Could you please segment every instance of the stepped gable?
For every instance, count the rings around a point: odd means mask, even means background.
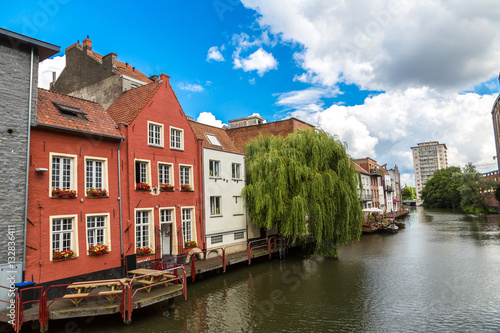
[[[161,86],[163,81],[161,80],[155,82],[120,93],[120,95],[107,110],[108,113],[116,123],[124,123],[128,125],[133,122],[133,121],[144,108]]]
[[[97,103],[40,88],[38,88],[37,115],[37,126],[42,126],[85,133],[111,137],[119,139],[124,138],[116,128],[116,124],[103,107]],[[69,111],[74,111],[74,115],[70,112],[66,113],[56,106],[68,107]]]
[[[209,125],[203,124],[192,120],[188,120],[190,125],[197,138],[204,141],[203,146],[207,148],[234,153],[244,154],[243,150],[239,150],[235,145],[224,129]],[[221,146],[213,145],[207,137],[206,134],[214,134],[221,144]]]

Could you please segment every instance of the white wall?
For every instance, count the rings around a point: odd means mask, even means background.
[[[208,248],[217,248],[239,243],[246,242],[248,237],[246,227],[246,212],[241,193],[245,183],[245,164],[244,155],[226,152],[212,149],[204,148],[203,153],[205,204],[206,243]],[[221,210],[219,215],[211,216],[210,205],[210,196],[221,196]],[[220,162],[220,177],[210,177],[209,171],[210,160],[215,160]],[[238,163],[241,165],[240,170],[241,179],[237,180],[232,178],[232,163]],[[223,241],[220,243],[212,244],[212,236],[218,236],[222,235]],[[234,238],[236,232],[244,231],[244,238],[236,240]]]

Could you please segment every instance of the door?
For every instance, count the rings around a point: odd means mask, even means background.
[[[161,227],[162,243],[162,255],[170,255],[171,253],[171,223],[163,223]]]

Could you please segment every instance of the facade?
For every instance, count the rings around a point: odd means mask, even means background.
[[[38,88],[37,124],[32,129],[30,150],[28,223],[26,246],[26,277],[36,284],[121,267],[121,255],[119,205],[118,151],[123,138],[112,119],[99,104]],[[106,245],[108,254],[93,256],[88,247]],[[68,253],[67,258],[58,258]]]
[[[369,172],[370,176],[370,193],[372,196],[373,208],[378,208],[384,210],[385,208],[384,192],[383,181],[384,174],[381,168],[376,161],[368,157],[361,159],[355,159],[355,163],[365,170]]]
[[[360,191],[359,195],[359,199],[362,205],[362,209],[372,208],[373,206],[373,196],[371,193],[371,178],[369,173],[358,165],[359,164],[355,163],[355,167],[358,172],[360,173],[362,189],[358,186],[359,191]]]
[[[496,151],[496,157],[498,166],[498,170],[500,170],[500,116],[500,93],[499,95],[496,99],[494,104],[492,108],[492,118],[493,122],[494,132]],[[499,76],[499,82],[500,80],[500,74]]]
[[[59,52],[60,47],[0,28],[0,113],[2,121],[0,127],[0,146],[1,174],[0,185],[4,194],[4,198],[0,204],[0,215],[2,219],[0,226],[3,237],[0,242],[4,250],[0,254],[0,271],[12,275],[12,271],[16,272],[16,282],[21,281],[25,266],[25,242],[27,223],[27,196],[29,149],[31,124],[36,124],[37,116],[37,105],[38,63]],[[10,255],[7,249],[15,248],[15,256]],[[8,276],[0,272],[0,277],[7,281]]]
[[[191,126],[198,139],[203,142],[202,159],[204,210],[204,223],[205,229],[204,234],[207,249],[213,249],[230,246],[230,252],[245,250],[247,242],[247,218],[242,193],[245,182],[245,156],[237,150],[232,141],[223,129],[190,121]]]
[[[152,251],[149,255],[139,256],[138,262],[192,252],[197,247],[202,247],[203,243],[202,205],[201,144],[194,134],[169,82],[169,76],[162,74],[159,80],[143,86],[123,92],[108,109],[108,113],[118,125],[119,130],[126,139],[121,149],[122,194],[124,198],[122,204],[123,222],[124,256]]]
[[[393,207],[394,211],[399,211],[402,207],[402,191],[401,186],[399,169],[398,168],[396,164],[393,169],[389,169],[388,171],[390,176],[390,180],[391,186],[392,186],[394,191],[393,196]]]
[[[93,101],[101,104],[104,108],[108,108],[119,95],[124,91],[131,89],[153,82],[157,77],[148,78],[148,77],[129,64],[118,61],[116,53],[110,53],[103,56],[92,51],[92,42],[87,35],[82,44],[78,42],[70,46],[65,49],[66,59],[66,65],[57,80],[51,84],[51,90]]]
[[[436,141],[432,141],[428,142],[418,143],[416,147],[411,147],[414,167],[417,201],[421,200],[421,193],[425,186],[426,181],[431,178],[433,174],[436,170],[443,169],[448,167],[447,152],[447,148],[445,144],[440,144]]]

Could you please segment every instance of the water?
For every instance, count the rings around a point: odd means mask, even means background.
[[[500,332],[500,230],[497,216],[484,217],[417,208],[407,221],[407,228],[394,235],[363,235],[361,241],[340,250],[340,259],[310,258],[300,255],[289,256],[284,260],[261,261],[251,266],[241,266],[237,269],[229,267],[228,273],[206,278],[189,286],[187,302],[178,297],[175,310],[152,308],[133,312],[133,324],[127,327],[116,317],[98,318],[67,323],[51,323],[51,331],[85,332],[89,331],[112,332]]]

